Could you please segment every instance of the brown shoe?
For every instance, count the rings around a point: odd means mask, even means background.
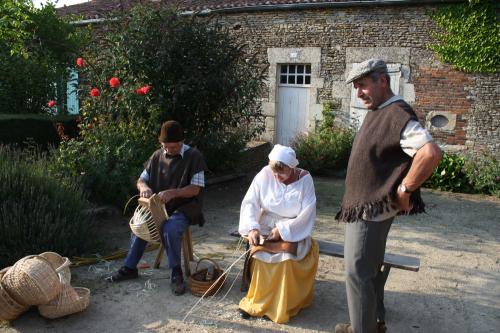
[[[349,324],[337,324],[335,327],[335,333],[353,333],[352,326]]]

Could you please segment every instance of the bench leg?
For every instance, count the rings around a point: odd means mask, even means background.
[[[184,264],[184,272],[187,277],[191,276],[190,269],[190,262],[194,260],[193,256],[193,252],[192,237],[190,227],[188,227],[184,233],[183,235],[182,248]]]
[[[164,248],[163,244],[161,244],[158,251],[154,264],[153,268],[157,269],[159,268],[161,261],[163,257],[164,252]]]

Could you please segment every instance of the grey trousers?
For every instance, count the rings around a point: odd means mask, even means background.
[[[383,304],[384,292],[384,283],[381,269],[384,259],[387,237],[394,217],[387,220],[378,222],[364,221],[359,221],[351,223],[346,223],[344,248],[346,284],[346,289],[350,321],[353,329],[353,333],[376,333],[377,329],[377,321],[385,321],[385,309]]]

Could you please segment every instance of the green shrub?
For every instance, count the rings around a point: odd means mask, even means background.
[[[424,184],[425,187],[455,192],[472,193],[479,193],[500,196],[500,160],[489,151],[485,150],[477,154],[470,153],[462,155],[449,153],[444,154],[437,168],[430,177]]]
[[[471,192],[472,189],[468,181],[467,175],[465,173],[463,168],[465,163],[465,157],[456,154],[444,153],[440,161],[438,166],[429,179],[425,182],[423,186],[446,191],[461,192]]]
[[[18,259],[29,254],[36,254],[46,251],[54,251],[66,256],[78,255],[84,253],[92,243],[92,227],[88,218],[84,213],[86,206],[86,201],[78,181],[71,177],[52,176],[48,172],[50,162],[44,154],[32,151],[19,151],[11,149],[6,146],[0,146],[0,203],[0,268],[12,264]]]
[[[485,149],[480,154],[467,156],[463,169],[467,176],[467,178],[472,187],[474,192],[494,195],[500,198],[500,159]]]
[[[353,129],[340,124],[335,121],[331,104],[325,104],[322,112],[323,116],[323,120],[319,129],[316,133],[312,133],[298,137],[298,138],[292,145],[296,152],[301,167],[315,174],[329,174],[331,171],[346,168],[355,133]]]

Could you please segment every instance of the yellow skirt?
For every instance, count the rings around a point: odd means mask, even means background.
[[[245,311],[255,317],[261,317],[266,316],[274,322],[281,323],[289,322],[289,318],[297,314],[301,309],[309,306],[312,302],[315,279],[319,257],[319,247],[313,238],[309,253],[300,261],[287,260],[279,263],[266,263],[256,259],[251,259],[251,269],[252,275],[248,293],[239,303],[239,308]]]

